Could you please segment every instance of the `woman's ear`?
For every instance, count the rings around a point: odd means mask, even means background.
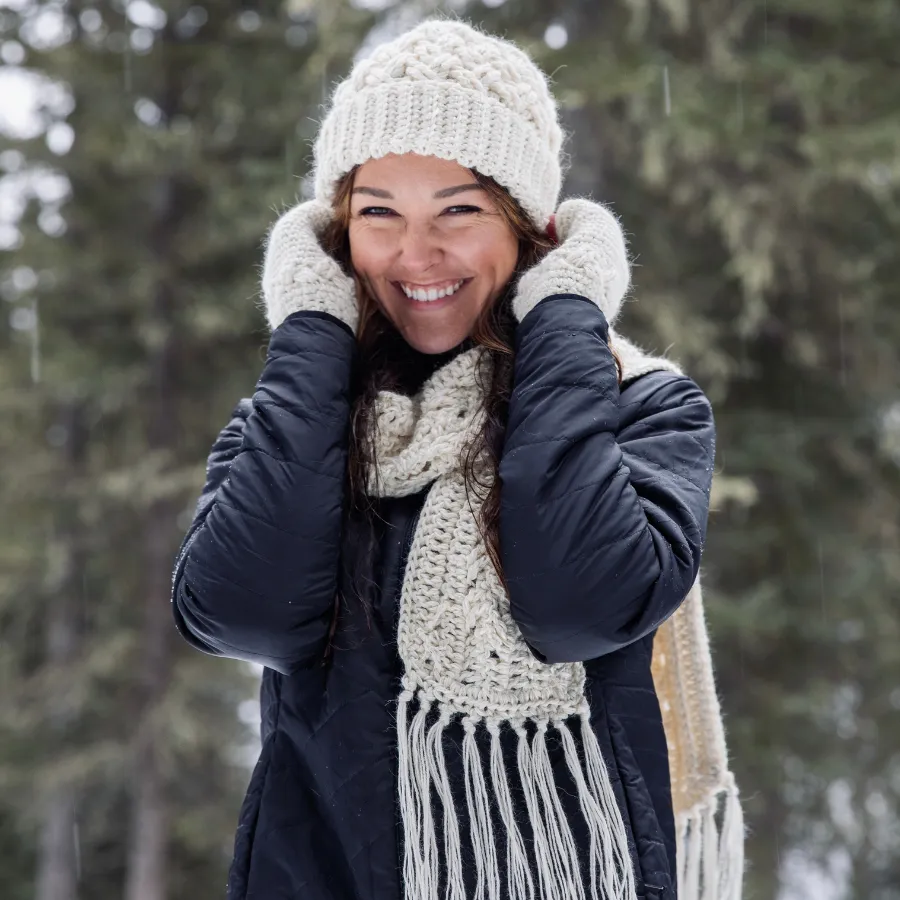
[[[559,242],[555,222],[555,214],[551,214],[549,222],[546,229],[546,233],[555,246],[559,244]]]

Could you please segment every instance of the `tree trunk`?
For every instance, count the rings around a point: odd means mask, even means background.
[[[146,511],[143,544],[143,627],[141,637],[139,725],[134,749],[133,804],[125,900],[166,900],[166,851],[167,839],[166,782],[164,766],[164,733],[159,715],[171,678],[171,640],[174,634],[170,605],[170,575],[176,550],[174,525],[180,504],[167,497],[154,501]],[[174,295],[169,273],[173,271],[171,237],[179,214],[175,179],[164,174],[154,186],[151,246],[154,266],[162,273],[155,287],[150,318],[160,338],[149,360],[148,392],[145,401],[146,445],[151,453],[173,454],[177,439],[172,400],[177,381],[173,371],[177,336],[173,321]],[[172,113],[175,92],[161,105],[168,116]]]
[[[77,900],[78,873],[76,839],[75,791],[72,785],[64,784],[54,788],[46,802],[39,848],[36,900]]]
[[[170,641],[174,626],[171,620],[169,575],[174,553],[171,540],[176,513],[170,502],[159,502],[148,511],[144,542],[145,593],[141,639],[141,685],[142,693],[139,724],[133,756],[133,799],[126,900],[164,900],[166,893],[166,867],[167,823],[163,758],[165,735],[159,717],[159,711],[168,689],[171,674]]]
[[[78,712],[73,699],[64,689],[67,671],[75,664],[82,643],[83,581],[85,566],[85,550],[81,534],[78,499],[67,494],[67,487],[83,477],[86,444],[85,409],[74,400],[61,408],[58,419],[66,433],[65,458],[59,474],[59,502],[51,546],[62,551],[64,563],[53,582],[47,585],[48,601],[45,640],[45,665],[51,674],[51,682],[57,686],[49,700],[48,720],[51,738],[60,752],[64,752],[67,738]],[[59,781],[52,785],[42,799],[43,817],[38,851],[36,900],[76,900],[79,876],[76,809],[77,787],[69,781]]]
[[[126,900],[164,900],[166,880],[166,817],[163,778],[157,729],[143,722],[134,755],[134,788],[126,894]]]

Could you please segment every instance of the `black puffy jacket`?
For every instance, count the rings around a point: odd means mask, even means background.
[[[394,706],[401,670],[395,639],[399,591],[412,532],[426,494],[381,500],[375,558],[366,564],[375,589],[371,610],[349,603],[338,621],[328,665],[322,665],[346,545],[342,522],[354,338],[348,326],[328,313],[295,312],[271,336],[268,358],[252,399],[241,401],[211,450],[206,484],[176,566],[172,595],[177,628],[192,645],[206,652],[260,663],[265,667],[262,686],[262,750],[241,811],[227,896],[235,900],[401,900],[401,829],[396,801]],[[677,609],[696,577],[705,535],[714,451],[714,426],[709,402],[691,379],[666,372],[648,373],[619,390],[603,312],[584,298],[561,294],[541,301],[517,327],[514,384],[501,466],[501,549],[513,615],[533,652],[546,662],[585,661],[592,720],[629,833],[639,897],[675,900],[675,840],[666,741],[650,668],[654,630]],[[450,757],[453,779],[461,780],[461,762]]]

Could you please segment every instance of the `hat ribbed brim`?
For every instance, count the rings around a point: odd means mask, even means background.
[[[337,181],[355,166],[389,154],[413,153],[447,159],[491,177],[508,190],[539,229],[545,228],[557,202],[561,178],[558,154],[523,116],[516,114],[490,95],[444,82],[396,82],[378,85],[339,99],[328,114],[316,142],[315,190],[317,198],[330,203]]]

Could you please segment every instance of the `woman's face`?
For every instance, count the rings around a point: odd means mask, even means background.
[[[514,272],[518,255],[518,238],[485,190],[478,185],[471,171],[454,162],[415,154],[391,155],[364,163],[356,172],[351,199],[349,234],[352,265],[382,309],[408,343],[422,353],[437,354],[450,350],[468,337],[482,310],[500,295]]]

